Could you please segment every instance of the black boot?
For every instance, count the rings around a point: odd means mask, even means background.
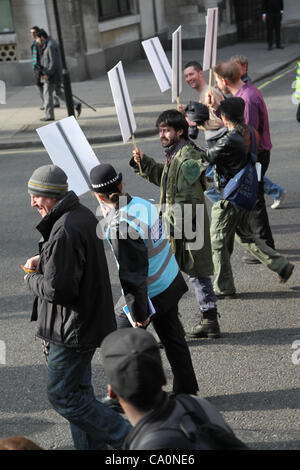
[[[220,316],[216,308],[215,309],[211,309],[203,313],[203,317],[200,323],[194,326],[190,331],[186,333],[188,337],[197,338],[205,338],[214,339],[220,337],[220,329],[217,317]]]

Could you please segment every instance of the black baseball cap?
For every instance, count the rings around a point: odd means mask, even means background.
[[[151,333],[141,328],[123,328],[117,330],[106,336],[101,346],[103,361],[103,365],[108,381],[113,391],[119,396],[128,401],[138,399],[142,397],[146,401],[152,398],[160,391],[162,386],[166,384],[159,347],[157,342]]]

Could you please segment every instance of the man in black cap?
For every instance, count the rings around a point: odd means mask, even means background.
[[[197,394],[198,386],[188,346],[185,340],[184,331],[178,316],[178,303],[188,289],[166,236],[156,207],[148,201],[142,198],[123,193],[122,174],[118,174],[112,165],[103,163],[93,168],[90,173],[91,186],[101,206],[105,208],[106,218],[99,223],[107,226],[102,235],[98,229],[98,236],[106,237],[112,248],[118,265],[120,281],[123,293],[115,308],[118,329],[132,325],[144,328],[151,322],[163,345],[173,373],[173,394],[184,393]],[[117,403],[105,400],[106,403],[114,407]]]
[[[97,219],[91,211],[80,203],[75,193],[68,190],[67,176],[62,169],[54,165],[45,165],[35,170],[28,182],[28,191],[30,195],[32,208],[36,208],[43,220],[36,226],[42,237],[39,246],[39,255],[27,260],[25,268],[34,272],[25,275],[25,282],[35,297],[31,319],[37,322],[37,336],[42,340],[48,363],[47,393],[49,401],[57,412],[69,421],[75,449],[106,449],[108,445],[120,449],[130,426],[120,415],[96,400],[91,381],[91,362],[96,348],[100,346],[104,337],[116,328],[112,295],[107,264],[103,244],[96,234]]]
[[[117,396],[122,407],[133,427],[126,439],[124,445],[125,450],[182,449],[191,449],[208,450],[220,448],[245,449],[245,445],[235,437],[232,431],[215,407],[205,400],[191,395],[181,395],[170,399],[162,387],[167,384],[162,364],[159,348],[153,336],[145,330],[128,328],[115,331],[105,338],[102,345],[103,366],[107,377],[109,394],[113,397]],[[213,426],[212,433],[209,438],[207,428],[200,433],[197,426],[199,423]],[[217,435],[222,436],[217,443]],[[227,443],[223,440],[226,435]]]

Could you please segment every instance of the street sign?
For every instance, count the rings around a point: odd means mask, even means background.
[[[162,93],[169,89],[172,85],[172,69],[169,62],[165,52],[158,37],[155,37],[141,42],[142,44],[156,79],[161,90]]]
[[[177,101],[177,104],[179,104],[180,95],[182,91],[182,28],[180,25],[172,35],[172,102]]]
[[[42,141],[45,148],[52,162],[64,170],[68,177],[69,190],[72,190],[79,196],[90,190],[90,183],[89,174],[92,168],[100,164],[98,159],[74,116],[70,116],[61,120],[42,127],[37,129],[37,132]]]
[[[123,140],[125,144],[130,138],[134,138],[134,133],[136,129],[136,124],[128,90],[124,73],[123,68],[121,60],[115,67],[108,72],[108,76],[111,89],[119,122],[120,127]]]

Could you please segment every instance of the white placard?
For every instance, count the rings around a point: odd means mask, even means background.
[[[63,119],[37,129],[37,132],[42,141],[44,146],[47,151],[52,162],[64,170],[68,177],[69,190],[72,190],[79,196],[90,190],[90,183],[89,176],[91,169],[100,163],[74,116],[70,116]]]
[[[211,8],[207,10],[206,26],[205,45],[204,49],[203,66],[203,71],[211,69],[215,67],[216,63],[217,44],[218,26],[218,8]]]
[[[165,52],[158,37],[155,37],[141,42],[142,44],[156,79],[161,90],[162,93],[169,89],[172,85],[172,69],[169,62]]]
[[[6,86],[4,81],[0,80],[0,104],[6,104]]]
[[[108,72],[108,76],[111,89],[115,105],[120,127],[123,140],[124,143],[128,141],[133,135],[136,129],[136,124],[128,90],[124,73],[123,68],[121,60],[115,67]]]
[[[182,91],[182,28],[180,25],[177,30],[172,34],[172,103],[179,99],[180,95]]]

